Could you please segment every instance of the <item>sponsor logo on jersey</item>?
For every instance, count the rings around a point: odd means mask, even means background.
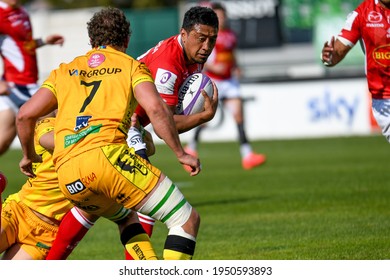
[[[86,176],[80,179],[83,183],[85,185],[89,185],[94,182],[97,178],[96,174],[92,172],[93,173],[89,174]]]
[[[174,93],[174,86],[177,79],[177,75],[170,71],[162,68],[158,68],[155,77],[155,84],[157,89],[160,94],[164,94],[173,95]]]
[[[390,65],[390,45],[386,45],[376,48],[373,52],[373,57],[376,62],[380,65],[384,67],[389,67]]]
[[[126,160],[127,159],[122,160],[122,159],[118,157],[116,164],[121,170],[131,172],[129,173],[134,173],[138,171],[140,173],[145,176],[148,174],[148,169],[140,162],[138,162],[137,158],[133,155],[135,154],[129,154],[129,155],[133,160],[131,163]]]
[[[121,193],[117,195],[116,200],[117,202],[122,204],[125,203],[130,200],[131,197],[129,196],[124,195],[126,194]]]
[[[86,129],[76,134],[66,135],[64,138],[64,148],[68,148],[67,147],[76,143],[82,139],[83,138],[90,134],[97,133],[99,133],[102,126],[102,124],[100,124],[98,125],[89,127]]]
[[[88,120],[93,116],[78,116],[76,119],[76,125],[74,129],[75,132],[79,131],[79,130],[88,126]]]
[[[71,183],[65,185],[69,193],[72,195],[79,193],[86,189],[86,188],[80,179],[77,180]]]
[[[101,65],[105,60],[105,56],[103,54],[99,53],[93,53],[89,59],[88,58],[88,63],[89,67],[94,68],[95,68]]]
[[[381,13],[374,11],[372,11],[368,14],[367,19],[368,23],[365,25],[368,27],[384,27],[384,24],[382,23],[381,22],[383,18],[383,17]]]
[[[88,78],[106,75],[117,74],[122,72],[122,69],[120,68],[100,68],[102,69],[97,69],[89,71],[84,70],[76,69],[69,70],[69,75],[72,76],[77,76],[88,77]]]
[[[167,82],[172,75],[172,73],[167,71],[168,72],[163,73],[160,79],[160,83],[163,84],[167,83]]]

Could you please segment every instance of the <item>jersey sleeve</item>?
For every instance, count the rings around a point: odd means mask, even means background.
[[[35,129],[34,138],[36,153],[38,154],[42,154],[45,150],[45,148],[40,145],[40,138],[47,133],[54,131],[54,124],[55,118],[46,118],[37,122]]]
[[[356,44],[361,37],[361,33],[360,22],[361,15],[359,12],[359,8],[356,9],[356,10],[349,14],[346,20],[343,28],[339,34],[338,39],[345,45],[352,47]]]
[[[45,80],[41,86],[41,88],[44,88],[49,89],[57,98],[57,93],[55,85],[55,80],[57,73],[57,71],[56,70],[52,70],[48,78]]]
[[[151,73],[147,67],[144,63],[140,63],[138,67],[136,69],[133,75],[132,84],[133,88],[140,83],[145,82],[154,82],[152,77]]]

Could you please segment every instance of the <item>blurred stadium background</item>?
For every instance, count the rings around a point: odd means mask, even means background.
[[[200,155],[204,169],[201,176],[189,178],[164,145],[160,146],[153,162],[165,170],[202,214],[203,223],[195,259],[389,259],[388,162],[389,151],[386,140],[379,134],[370,112],[370,100],[365,83],[363,53],[358,45],[337,68],[324,68],[319,58],[323,43],[342,28],[346,15],[358,5],[359,0],[225,0],[232,27],[239,35],[238,59],[243,71],[242,89],[246,102],[247,130],[256,150],[266,153],[270,161],[263,167],[247,172],[241,170],[235,140],[235,128],[232,120],[221,109],[208,127],[213,133],[202,133],[205,144],[201,146]],[[123,8],[130,19],[133,31],[128,53],[136,57],[163,39],[178,32],[183,13],[195,1],[155,0],[132,1],[124,0],[39,0],[26,2],[26,7],[30,11],[36,37],[58,32],[66,36],[64,47],[48,47],[37,50],[42,81],[60,62],[66,62],[90,49],[86,32],[86,22],[99,7],[110,5]],[[123,252],[118,241],[115,249],[107,251],[106,240],[117,240],[117,229],[103,219],[91,230],[70,259],[123,259]],[[16,149],[0,157],[0,168],[11,181],[5,195],[16,191],[26,181],[17,168],[21,152]],[[158,223],[153,240],[161,250],[166,230]],[[184,142],[190,135],[182,134]]]
[[[319,57],[323,43],[342,28],[346,15],[355,8],[360,1],[327,0],[323,1],[307,0],[224,0],[230,20],[231,26],[239,36],[238,60],[242,69],[242,92],[247,101],[245,111],[249,136],[254,140],[354,135],[366,135],[378,132],[370,112],[370,101],[364,78],[364,59],[360,46],[355,47],[346,59],[337,67],[329,69],[321,64]],[[66,62],[89,49],[86,27],[86,23],[98,7],[110,5],[120,7],[124,10],[130,19],[133,32],[128,52],[132,56],[137,57],[161,40],[175,34],[179,31],[183,14],[188,7],[203,1],[185,1],[161,0],[139,1],[109,0],[90,1],[54,0],[26,1],[26,7],[30,11],[36,37],[58,32],[65,36],[66,41],[63,47],[42,48],[38,50],[39,67],[41,81],[61,62]],[[203,133],[203,141],[230,141],[236,139],[234,123],[221,109],[215,119],[210,123],[209,128],[214,133]],[[191,132],[181,135],[184,142],[189,138]],[[289,125],[284,124],[289,119]]]

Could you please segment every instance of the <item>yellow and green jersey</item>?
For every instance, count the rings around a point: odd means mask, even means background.
[[[110,47],[102,47],[91,50],[84,55],[77,57],[70,63],[63,63],[56,69],[52,71],[49,77],[42,86],[51,90],[57,99],[59,108],[56,119],[54,161],[56,168],[69,159],[91,149],[111,144],[126,143],[127,133],[131,125],[131,117],[137,105],[137,101],[134,97],[134,88],[141,82],[148,81],[153,83],[153,79],[147,67],[142,63],[125,54]]]
[[[65,213],[73,207],[73,206],[63,195],[58,186],[58,181],[57,174],[55,171],[51,153],[41,146],[39,140],[43,135],[54,130],[55,118],[47,118],[38,122],[35,128],[34,142],[36,153],[42,157],[42,162],[34,165],[36,177],[28,179],[21,189],[18,193],[19,199],[30,208],[50,218],[53,218],[57,220],[61,220]]]

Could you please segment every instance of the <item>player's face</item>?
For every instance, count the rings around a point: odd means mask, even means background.
[[[181,31],[183,47],[186,57],[188,64],[201,63],[201,64],[205,63],[215,45],[217,37],[218,30],[216,28],[206,25],[197,24],[190,32],[186,32],[183,28]]]

